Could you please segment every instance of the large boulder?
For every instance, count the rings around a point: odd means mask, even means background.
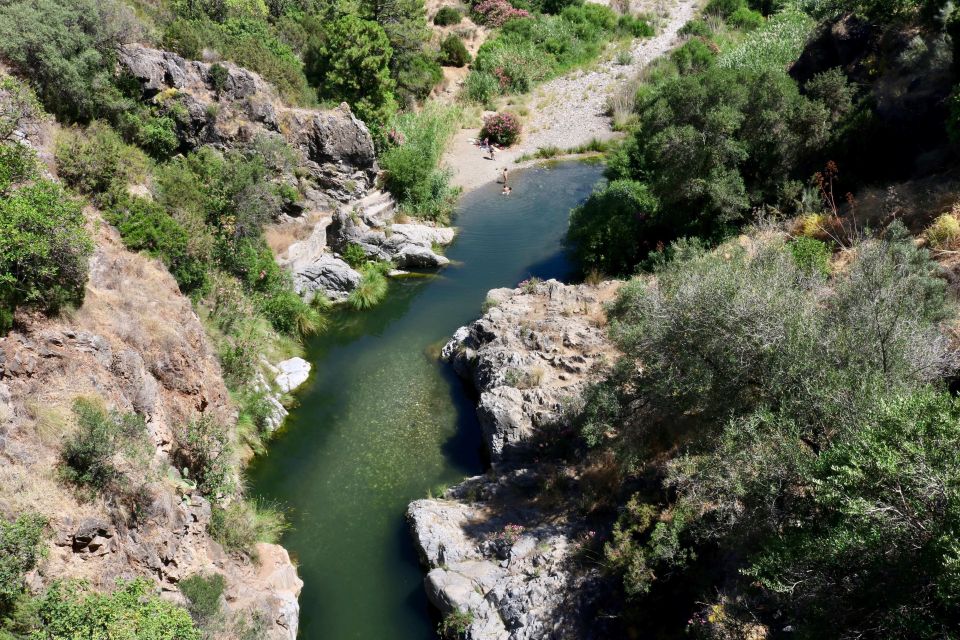
[[[285,107],[275,88],[255,73],[227,62],[218,63],[227,71],[224,82],[216,82],[211,70],[212,64],[187,60],[176,54],[135,44],[120,46],[118,57],[122,69],[139,82],[143,99],[152,100],[167,107],[177,102],[188,117],[178,119],[178,136],[184,152],[205,144],[227,149],[245,145],[262,136],[280,137],[298,153],[297,165],[305,171],[313,185],[300,185],[313,208],[321,208],[333,202],[348,202],[362,196],[372,184],[378,172],[373,141],[365,124],[354,116],[345,103],[329,111]]]
[[[452,229],[413,224],[396,224],[381,230],[372,228],[356,213],[346,208],[341,208],[334,216],[327,230],[327,239],[329,247],[339,253],[345,252],[349,246],[355,245],[361,248],[369,259],[391,261],[400,269],[417,268],[431,269],[446,266],[450,260],[434,251],[434,245],[447,244],[452,241],[454,233]]]
[[[297,292],[310,302],[318,292],[334,301],[342,301],[358,286],[361,280],[361,274],[354,270],[343,260],[329,253],[319,253],[312,262],[294,272],[294,285]]]

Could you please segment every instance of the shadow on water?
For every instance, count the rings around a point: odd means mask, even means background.
[[[484,471],[474,393],[447,368],[436,361],[437,349],[458,327],[475,319],[490,288],[513,286],[530,276],[565,278],[572,271],[561,246],[570,209],[586,197],[601,176],[601,167],[571,163],[513,174],[514,194],[504,198],[495,183],[464,196],[457,209],[458,238],[446,253],[453,263],[439,276],[392,281],[386,302],[366,313],[335,313],[330,331],[311,341],[306,352],[315,369],[284,429],[250,469],[251,494],[288,506],[292,528],[282,541],[296,559],[305,585],[301,597],[300,638],[310,640],[428,640],[436,637],[436,614],[428,608],[416,553],[403,516],[408,503],[441,486]]]

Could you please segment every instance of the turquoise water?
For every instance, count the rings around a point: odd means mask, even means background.
[[[454,221],[460,232],[447,253],[453,264],[437,276],[393,281],[387,301],[369,312],[338,314],[330,331],[307,345],[315,373],[298,395],[300,402],[267,454],[256,462],[250,473],[252,494],[287,505],[293,530],[282,541],[294,557],[305,584],[301,598],[300,638],[307,640],[424,640],[434,638],[437,621],[433,619],[422,587],[422,575],[403,515],[409,502],[483,470],[479,430],[470,393],[436,358],[439,348],[457,328],[476,318],[489,288],[515,285],[529,276],[565,278],[571,267],[561,247],[569,210],[587,196],[601,176],[601,166],[567,162],[554,167],[529,169],[512,176],[513,194],[501,197],[499,185],[488,185],[462,198]]]

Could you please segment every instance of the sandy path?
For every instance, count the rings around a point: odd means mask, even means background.
[[[615,60],[606,60],[587,70],[579,70],[541,85],[530,95],[530,113],[525,119],[525,135],[513,148],[497,153],[493,162],[471,142],[479,133],[479,129],[461,129],[455,136],[445,156],[444,162],[453,172],[452,182],[467,191],[499,178],[502,168],[515,169],[530,163],[516,164],[515,160],[524,154],[549,146],[567,149],[589,142],[594,138],[603,140],[615,137],[609,117],[605,115],[607,100],[618,88],[638,74],[648,63],[671,49],[676,44],[678,29],[695,16],[699,0],[674,0],[654,37],[635,40],[631,49],[631,63],[619,66]]]

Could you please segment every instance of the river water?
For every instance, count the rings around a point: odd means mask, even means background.
[[[387,301],[367,312],[337,314],[329,331],[310,342],[306,353],[316,373],[299,392],[299,402],[282,433],[270,443],[269,453],[256,461],[250,472],[251,494],[287,507],[292,529],[281,541],[295,559],[305,584],[301,597],[300,639],[309,640],[427,640],[435,638],[437,621],[431,615],[422,585],[422,575],[404,518],[407,503],[483,470],[479,429],[470,392],[436,358],[440,347],[458,327],[477,318],[488,289],[509,286],[531,276],[562,279],[570,275],[570,265],[561,247],[570,209],[584,199],[601,177],[601,166],[566,162],[550,168],[531,168],[512,175],[513,194],[504,197],[494,183],[463,196],[454,215],[459,236],[446,253],[453,263],[437,276],[392,281]]]

